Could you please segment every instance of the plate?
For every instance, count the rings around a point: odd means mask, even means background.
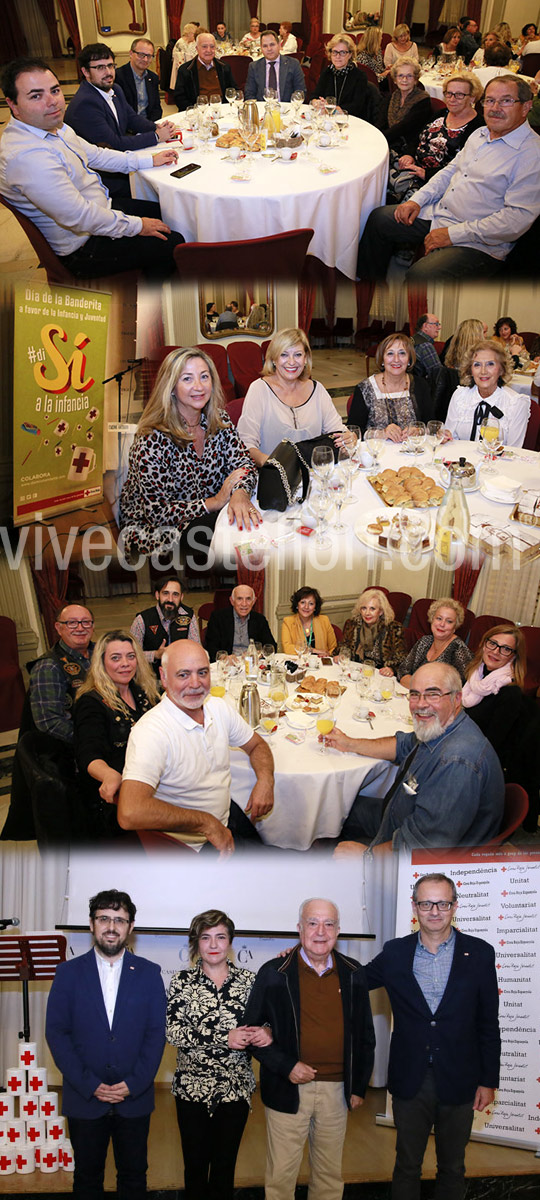
[[[287,712],[286,717],[287,723],[294,729],[306,730],[314,728],[317,719],[316,715],[305,714],[302,712]]]
[[[399,553],[401,550],[401,546],[396,550],[391,551],[386,547],[379,545],[377,534],[368,532],[367,526],[377,519],[381,519],[389,520],[389,508],[380,508],[375,510],[371,510],[364,514],[361,518],[354,526],[354,533],[360,542],[369,548],[374,549],[382,553]],[[427,554],[431,552],[433,548],[433,534],[434,524],[432,519],[432,515],[429,510],[420,510],[428,516],[431,524],[429,536],[430,540],[429,545],[423,548],[422,554]],[[389,530],[390,526],[386,526],[384,531]],[[393,510],[398,512],[398,509]]]
[[[518,485],[516,485],[516,494],[512,495],[508,494],[508,498],[504,499],[491,495],[486,489],[485,484],[480,485],[480,493],[490,502],[505,505],[512,505],[516,503]]]
[[[308,705],[310,701],[306,693],[306,698],[302,699],[300,703],[298,703],[298,697],[290,697],[285,703],[285,707],[290,711],[294,713],[302,713],[303,707]],[[327,712],[329,708],[328,702],[324,696],[321,704],[317,705],[317,713],[303,715],[311,715],[315,716],[320,713]]]

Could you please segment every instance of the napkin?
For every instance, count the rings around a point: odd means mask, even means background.
[[[483,492],[486,497],[501,501],[505,501],[509,503],[516,499],[521,486],[510,478],[503,475],[498,475],[493,480],[485,478],[483,482]]]

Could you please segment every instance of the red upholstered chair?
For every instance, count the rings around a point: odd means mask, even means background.
[[[227,403],[235,398],[235,389],[228,372],[228,362],[227,351],[224,346],[217,343],[204,343],[202,344],[197,344],[197,348],[203,350],[212,360],[216,366],[225,397]]]
[[[469,648],[473,654],[476,652],[485,633],[496,626],[502,624],[513,624],[512,620],[507,617],[485,614],[475,617],[472,625],[468,642]]]
[[[260,343],[246,339],[237,339],[229,343],[227,348],[229,361],[234,380],[237,397],[244,397],[251,383],[259,377],[263,366],[263,361]]]
[[[261,344],[261,349],[263,361],[265,360],[268,348],[270,344],[270,339],[265,339]]]
[[[14,215],[27,237],[38,258],[39,264],[46,272],[48,284],[61,284],[76,287],[84,286],[85,280],[79,279],[72,274],[51,247],[43,234],[29,217],[23,214],[4,197],[0,194],[0,203]],[[138,271],[130,270],[113,275],[116,281],[137,279]],[[104,276],[100,278],[110,278]]]
[[[213,601],[209,601],[200,605],[197,613],[197,617],[199,629],[199,633],[203,647],[205,645],[205,639],[206,625],[208,622],[210,617],[217,607]]]
[[[430,606],[433,602],[433,598],[422,598],[414,602],[411,613],[408,629],[414,636],[414,641],[431,632],[427,616]],[[465,641],[475,619],[475,615],[468,607],[465,611],[465,618],[463,624],[456,631],[462,639]]]
[[[532,78],[534,78],[540,67],[540,53],[526,54],[523,61],[522,73]]]
[[[242,412],[245,397],[240,397],[232,400],[227,403],[226,410],[229,417],[234,426],[236,427]]]
[[[485,845],[496,846],[507,840],[510,836],[523,822],[527,815],[529,808],[529,798],[524,788],[517,784],[509,783],[505,786],[504,806],[500,832]]]
[[[446,105],[444,101],[439,99],[435,97],[430,97],[430,100],[432,115],[434,119],[441,112],[446,110]]]
[[[540,687],[540,628],[531,626],[522,626],[522,631],[525,637],[527,657],[527,671],[524,688],[525,692],[531,695],[535,695]]]
[[[226,55],[220,60],[230,67],[236,87],[240,90],[244,90],[251,59],[249,55]]]
[[[533,343],[540,335],[539,331],[524,331],[520,330],[519,333],[525,344],[527,350],[530,354],[530,350]]]
[[[0,732],[6,732],[18,728],[20,724],[25,693],[23,677],[19,663],[16,628],[14,621],[10,618],[5,616],[0,616],[0,644],[2,648],[2,653],[0,659]]]
[[[389,603],[394,611],[396,620],[403,623],[411,604],[412,596],[406,593],[398,591],[388,591],[388,597]]]
[[[340,627],[333,623],[332,624],[332,628],[334,632],[338,645],[341,643],[343,636],[343,632]]]
[[[233,280],[261,278],[298,278],[301,274],[305,261],[307,250],[314,231],[306,228],[288,231],[262,238],[216,243],[183,243],[175,248],[174,255],[178,273],[181,279],[206,277]]]
[[[373,83],[378,87],[378,82],[376,73],[374,72],[372,68],[365,64],[357,63],[357,68],[365,74],[369,81]]]
[[[234,588],[228,587],[226,588],[222,588],[216,589],[213,599],[214,608],[219,609],[228,608],[230,601],[230,597]]]
[[[539,449],[540,445],[540,404],[532,398],[531,403],[531,407],[529,419],[523,444],[523,448],[535,451]]]

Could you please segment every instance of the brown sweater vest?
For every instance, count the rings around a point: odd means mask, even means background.
[[[208,71],[197,59],[197,65],[199,85],[199,96],[209,96],[212,94],[219,94],[221,97],[221,88],[216,70],[215,63]]]
[[[334,959],[332,969],[321,976],[313,969],[307,965],[299,953],[298,958],[300,998],[300,1060],[316,1069],[318,1081],[339,1082],[344,1079],[344,1026],[339,977]]]

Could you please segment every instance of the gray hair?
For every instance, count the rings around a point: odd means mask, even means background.
[[[452,900],[454,904],[458,899],[456,887],[454,881],[442,873],[436,872],[423,875],[415,882],[412,893],[412,898],[413,902],[417,903],[418,889],[422,883],[432,882],[437,883],[446,883],[450,886],[452,893]]]
[[[443,675],[443,684],[451,694],[457,694],[461,692],[463,686],[461,678],[456,668],[449,664],[440,662],[422,664],[413,675],[411,682],[411,687],[413,681],[418,673],[424,666],[428,665],[432,667],[436,667]]]
[[[321,901],[332,906],[336,914],[338,928],[340,925],[340,916],[339,909],[335,902],[327,898],[319,897],[309,897],[302,902],[300,906],[298,919],[300,924],[304,918],[304,911],[307,905]]]

